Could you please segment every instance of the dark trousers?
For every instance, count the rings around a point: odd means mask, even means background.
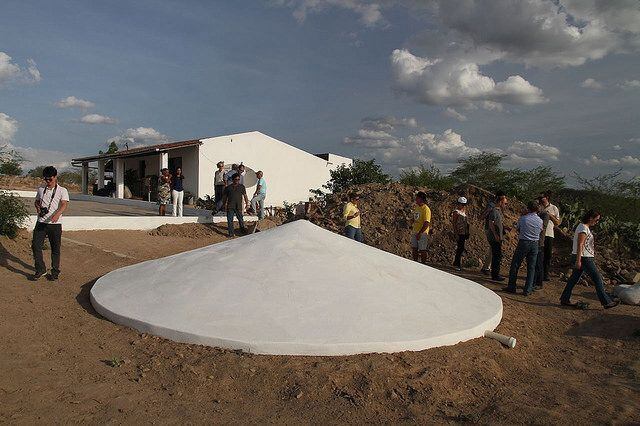
[[[54,274],[58,274],[60,271],[60,259],[61,247],[62,225],[58,223],[56,224],[48,224],[37,222],[33,232],[32,247],[36,273],[42,273],[46,272],[46,266],[44,262],[42,248],[46,237],[49,241],[51,248],[51,269]]]
[[[530,293],[533,288],[534,276],[539,245],[538,241],[520,240],[519,241],[513,256],[510,268],[508,286],[509,290],[516,291],[516,286],[517,274],[522,263],[526,258],[527,264],[527,270],[526,283],[524,289],[524,293]]]
[[[454,261],[453,266],[460,267],[461,267],[461,259],[465,249],[466,236],[464,235],[458,235],[456,252]]]
[[[549,279],[549,274],[551,262],[554,238],[546,236],[544,244],[544,255],[543,272],[543,276],[545,280]]]
[[[543,287],[543,282],[544,270],[543,266],[544,260],[546,256],[544,252],[544,247],[539,247],[536,262],[535,274],[534,279],[534,285],[539,287]]]
[[[244,220],[243,219],[243,214],[241,210],[229,209],[227,210],[228,232],[229,236],[231,237],[235,236],[233,220],[234,220],[234,215],[237,217],[241,231],[245,232]]]
[[[345,236],[351,239],[353,239],[359,242],[363,242],[363,236],[361,228],[357,228],[350,225],[345,226],[345,233],[344,231]]]
[[[491,273],[492,278],[496,279],[496,278],[500,277],[500,267],[502,259],[502,245],[501,241],[489,240],[490,244],[492,256]]]
[[[601,303],[604,305],[611,303],[611,299],[605,291],[604,283],[595,263],[594,258],[590,257],[581,257],[581,268],[579,269],[574,268],[572,274],[568,280],[564,290],[561,296],[561,302],[569,303],[573,289],[580,279],[583,273],[586,272],[595,284],[597,296]],[[572,261],[575,265],[575,254],[572,258]]]
[[[221,207],[223,194],[225,186],[223,185],[214,185],[214,200],[216,207],[218,211]]]

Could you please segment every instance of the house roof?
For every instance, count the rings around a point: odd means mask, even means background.
[[[92,156],[74,158],[71,163],[77,163],[88,162],[105,159],[105,160],[118,158],[122,158],[134,156],[148,155],[153,153],[166,151],[185,147],[202,145],[202,142],[198,139],[191,140],[187,140],[139,147],[126,150],[118,151],[114,153],[97,154]]]

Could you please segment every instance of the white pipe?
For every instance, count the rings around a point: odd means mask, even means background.
[[[513,337],[508,336],[501,334],[488,330],[484,332],[484,336],[490,338],[494,339],[498,341],[504,345],[510,348],[514,348],[516,344],[516,339]]]

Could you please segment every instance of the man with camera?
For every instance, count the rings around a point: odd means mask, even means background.
[[[32,248],[35,264],[35,273],[31,278],[32,281],[36,281],[46,275],[46,267],[44,262],[42,249],[45,238],[48,238],[51,248],[51,271],[47,277],[50,281],[54,281],[58,279],[60,272],[60,255],[62,231],[62,226],[59,221],[69,202],[69,195],[67,189],[59,185],[57,179],[57,170],[52,166],[46,166],[43,171],[43,178],[46,184],[39,187],[36,194],[35,205],[38,217],[36,225],[33,233]]]

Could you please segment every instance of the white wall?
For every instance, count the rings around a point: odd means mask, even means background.
[[[255,131],[246,133],[203,139],[200,148],[199,196],[203,198],[205,194],[213,195],[213,180],[217,162],[221,160],[227,164],[243,162],[246,166],[256,171],[262,170],[267,184],[267,197],[264,205],[280,206],[285,202],[295,202],[307,200],[310,195],[309,190],[319,188],[329,180],[330,176],[329,171],[336,168],[344,161],[350,164],[351,160],[344,157],[335,156],[335,160],[342,159],[339,163],[332,163],[273,138]],[[249,199],[255,190],[255,186],[247,188]]]

